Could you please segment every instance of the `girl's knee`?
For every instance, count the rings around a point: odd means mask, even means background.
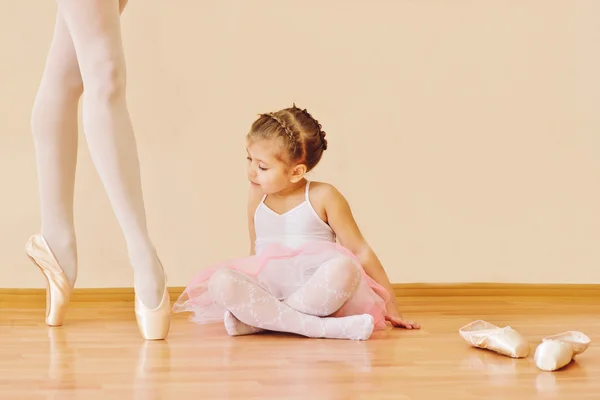
[[[333,277],[339,284],[345,288],[351,289],[356,287],[362,277],[362,271],[356,260],[344,255],[340,255],[331,260],[327,267],[329,276]]]
[[[236,288],[236,272],[225,268],[216,271],[211,277],[208,282],[208,289],[213,299],[224,303],[223,305],[230,303],[238,291]]]
[[[209,280],[208,284],[209,290],[222,292],[226,291],[231,288],[231,284],[233,281],[233,277],[230,270],[226,269],[220,269],[213,273],[213,274]]]

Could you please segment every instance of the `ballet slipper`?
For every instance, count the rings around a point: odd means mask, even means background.
[[[474,347],[485,349],[514,358],[525,358],[529,353],[529,344],[523,336],[509,326],[502,328],[485,321],[480,320],[476,320],[459,329],[459,333],[462,338]]]
[[[588,347],[591,341],[585,334],[577,331],[569,331],[563,333],[543,338],[542,342],[536,349],[534,356],[534,360],[538,368],[545,371],[555,371],[567,365],[573,360],[575,356],[584,352]]]

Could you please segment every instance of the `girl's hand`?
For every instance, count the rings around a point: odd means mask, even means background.
[[[388,307],[387,314],[385,317],[385,320],[391,322],[392,326],[401,328],[410,329],[420,329],[420,325],[416,322],[404,320],[404,318],[400,314],[395,304],[390,303]]]
[[[385,320],[391,322],[392,326],[401,328],[410,329],[420,329],[420,325],[418,323],[411,321],[407,321],[402,318],[402,316],[394,316],[386,315]]]

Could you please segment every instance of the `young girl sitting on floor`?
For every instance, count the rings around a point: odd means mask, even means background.
[[[419,325],[403,319],[398,310],[393,290],[381,263],[362,235],[342,194],[331,184],[308,181],[304,176],[317,165],[328,144],[321,126],[308,112],[295,106],[260,116],[253,124],[247,138],[249,192],[248,215],[251,255],[217,264],[202,271],[191,281],[173,307],[174,312],[190,311],[194,313],[193,321],[197,323],[224,321],[227,332],[232,336],[252,334],[265,330],[292,333],[314,338],[327,338],[367,340],[375,329],[384,329],[388,320],[393,326],[419,330]]]

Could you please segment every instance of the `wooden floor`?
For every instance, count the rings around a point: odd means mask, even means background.
[[[98,399],[103,396],[113,399],[298,399],[307,396],[311,399],[478,399],[600,399],[600,299],[453,297],[403,299],[405,314],[423,324],[421,331],[390,330],[374,334],[370,341],[362,342],[307,339],[289,335],[268,334],[234,338],[228,337],[221,325],[199,326],[187,321],[187,315],[176,315],[169,339],[161,342],[145,342],[138,335],[131,302],[72,304],[65,327],[49,328],[43,325],[43,308],[0,308],[0,399]],[[538,370],[531,357],[516,360],[484,350],[470,348],[458,335],[458,328],[476,319],[483,319],[498,325],[511,325],[530,340],[532,352],[543,337],[569,330],[581,330],[593,340],[590,347],[565,369],[551,373]]]

